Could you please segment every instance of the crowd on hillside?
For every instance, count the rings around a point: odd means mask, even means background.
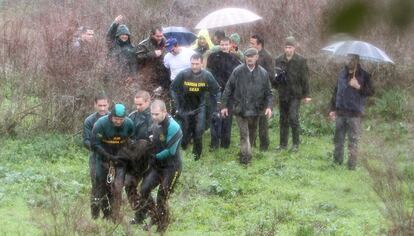
[[[102,210],[104,217],[119,221],[122,191],[125,187],[129,202],[136,215],[130,223],[143,225],[150,218],[146,225],[157,225],[160,232],[166,231],[169,220],[167,201],[181,173],[182,166],[180,149],[186,149],[191,145],[194,161],[202,160],[204,131],[210,129],[210,151],[230,148],[233,117],[236,121],[240,134],[238,159],[242,165],[249,165],[252,160],[252,148],[258,146],[261,151],[278,152],[283,151],[298,152],[300,148],[300,131],[299,112],[301,104],[312,102],[309,93],[309,73],[306,58],[296,53],[297,40],[292,36],[286,36],[282,54],[274,57],[265,48],[265,40],[260,34],[250,36],[248,49],[242,50],[240,46],[240,37],[236,32],[227,37],[223,30],[215,30],[212,41],[207,30],[200,31],[193,45],[181,45],[178,39],[173,37],[165,38],[161,27],[151,28],[149,37],[136,46],[131,43],[131,33],[126,25],[122,24],[123,16],[117,16],[107,32],[108,60],[113,73],[109,75],[105,93],[97,95],[94,101],[96,111],[86,118],[84,125],[84,144],[90,151],[89,164],[92,184],[91,201],[91,213],[95,220]],[[333,161],[339,165],[343,163],[345,137],[347,136],[349,149],[348,168],[354,170],[357,163],[357,147],[361,121],[366,97],[373,95],[374,90],[368,73],[360,67],[358,55],[350,54],[346,64],[338,75],[336,87],[332,94],[329,117],[336,121]],[[279,125],[279,145],[273,148],[269,141],[269,120],[275,108],[274,93],[278,93]],[[114,91],[133,91],[133,95],[128,95],[134,102],[136,110],[127,115],[126,101],[110,105]],[[73,47],[81,49],[93,39],[93,30],[83,27]],[[157,86],[152,90],[145,92],[137,78],[139,73],[145,73]],[[151,195],[151,191],[159,186],[155,201]],[[289,133],[291,133],[291,146],[289,146]]]

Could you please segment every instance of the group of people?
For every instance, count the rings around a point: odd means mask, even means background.
[[[164,231],[168,224],[168,213],[167,200],[181,172],[181,159],[180,148],[186,149],[191,143],[194,160],[200,160],[203,150],[203,134],[209,127],[211,136],[210,152],[220,148],[229,148],[231,141],[232,117],[235,117],[240,133],[240,151],[238,155],[241,164],[248,165],[252,159],[252,148],[260,141],[260,150],[265,151],[270,149],[268,120],[272,116],[274,107],[273,90],[278,92],[280,128],[279,146],[273,151],[283,151],[289,148],[289,131],[291,131],[292,144],[289,150],[298,152],[300,144],[300,132],[299,111],[301,103],[308,103],[312,100],[309,96],[309,71],[306,59],[295,51],[297,44],[296,39],[290,36],[285,39],[284,52],[274,59],[265,48],[265,41],[261,35],[251,35],[249,48],[243,51],[239,48],[240,36],[236,34],[226,37],[224,31],[215,31],[213,44],[206,30],[200,31],[197,41],[192,48],[180,46],[175,38],[164,39],[162,28],[156,26],[151,32],[151,36],[136,47],[131,46],[129,29],[120,23],[122,16],[118,16],[111,26],[108,34],[113,39],[110,54],[127,73],[122,75],[127,81],[134,70],[153,70],[158,79],[168,73],[169,79],[157,80],[160,87],[151,92],[158,93],[168,91],[170,96],[166,101],[155,99],[152,103],[150,93],[140,89],[134,97],[135,111],[127,116],[125,104],[117,103],[109,113],[109,99],[105,95],[95,98],[95,112],[86,119],[84,125],[84,144],[91,152],[89,164],[92,183],[91,209],[93,218],[98,218],[101,210],[104,216],[119,220],[120,198],[124,186],[131,206],[135,211],[135,216],[131,223],[142,224],[149,215],[152,224],[157,224],[160,231]],[[358,138],[361,130],[360,124],[366,98],[374,93],[369,74],[360,67],[358,55],[349,55],[347,63],[339,74],[336,87],[332,96],[329,118],[336,120],[334,162],[342,165],[344,152],[345,135],[349,140],[349,155],[348,166],[351,170],[356,168]],[[156,201],[152,200],[150,192],[159,185]]]
[[[142,224],[147,217],[151,218],[151,225],[156,224],[162,233],[168,225],[169,219],[167,200],[181,172],[181,156],[179,147],[182,139],[182,132],[178,123],[168,115],[165,103],[161,100],[152,101],[149,93],[145,91],[139,91],[134,98],[136,110],[128,115],[125,106],[119,103],[114,105],[109,113],[109,100],[107,96],[101,95],[95,98],[95,112],[86,118],[84,125],[83,139],[85,147],[90,150],[89,167],[92,186],[91,193],[91,214],[94,219],[98,218],[102,210],[103,217],[117,221],[121,220],[120,210],[122,197],[122,191],[125,187],[129,202],[136,215],[130,223],[137,224]],[[156,202],[151,195],[151,191],[159,186]]]

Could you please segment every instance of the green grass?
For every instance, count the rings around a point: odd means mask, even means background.
[[[380,211],[381,204],[371,189],[369,176],[363,167],[358,167],[357,171],[348,171],[345,167],[332,165],[331,156],[332,146],[332,137],[327,135],[316,137],[302,136],[302,144],[299,153],[273,151],[277,142],[275,127],[271,131],[271,150],[262,153],[255,149],[252,164],[246,167],[239,164],[236,157],[238,150],[238,129],[234,127],[232,146],[227,150],[220,150],[214,153],[208,152],[209,135],[205,134],[204,150],[201,160],[197,162],[193,161],[189,150],[184,152],[183,159],[184,168],[177,187],[170,200],[173,221],[167,235],[359,235],[376,235],[385,233],[387,225]],[[123,235],[127,232],[134,232],[138,235],[145,233],[139,228],[123,224],[117,227],[110,223],[102,221],[92,222],[89,216],[88,195],[89,197],[88,154],[80,144],[80,136],[49,135],[39,136],[34,137],[2,140],[3,147],[0,153],[0,180],[4,183],[0,188],[0,235],[36,235],[45,232],[44,225],[52,233],[55,226],[62,227],[64,216],[77,214],[71,222],[81,219],[87,225],[82,227],[92,234],[112,233],[116,235]],[[366,122],[364,136],[369,137],[387,130],[368,129],[374,123]],[[369,143],[361,148],[366,151],[375,150],[375,144],[363,139]],[[132,216],[132,212],[125,203],[125,222]],[[51,213],[56,210],[62,214],[57,219],[53,218]]]

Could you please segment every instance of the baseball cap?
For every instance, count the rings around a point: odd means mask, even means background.
[[[174,46],[176,46],[178,42],[176,38],[170,38],[166,40],[165,47],[168,52],[171,52],[173,50]]]

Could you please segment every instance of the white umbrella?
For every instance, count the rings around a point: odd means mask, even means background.
[[[354,54],[359,55],[361,59],[364,59],[369,61],[382,62],[390,63],[395,64],[386,53],[380,49],[369,43],[362,41],[349,40],[347,41],[342,41],[334,43],[323,48],[321,50],[329,52],[334,55],[343,56],[350,54]]]
[[[248,10],[240,8],[224,8],[213,12],[209,14],[205,17],[196,25],[195,29],[207,29],[220,27],[239,24],[244,23],[252,22],[263,18]]]

